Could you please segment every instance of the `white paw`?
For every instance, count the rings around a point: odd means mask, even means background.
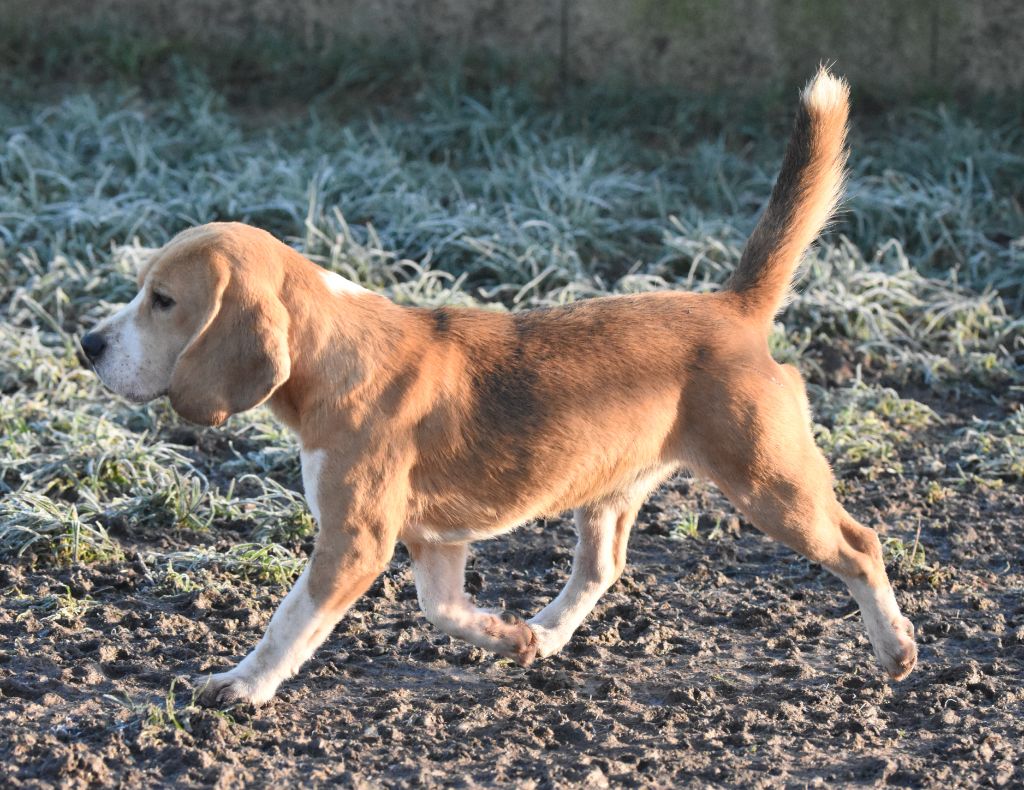
[[[272,698],[276,690],[276,684],[269,683],[240,672],[236,669],[218,674],[198,676],[192,679],[196,690],[196,697],[199,702],[208,706],[224,706],[240,703],[249,703],[257,707]]]
[[[568,640],[558,631],[535,623],[531,620],[528,625],[536,637],[536,654],[538,657],[545,658],[555,654],[563,647]]]
[[[892,623],[892,629],[881,650],[877,651],[878,657],[884,668],[891,678],[897,681],[901,680],[908,676],[915,667],[917,660],[917,650],[914,637],[914,627],[906,617],[901,617]]]

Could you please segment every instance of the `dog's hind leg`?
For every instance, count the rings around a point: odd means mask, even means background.
[[[556,653],[567,643],[607,589],[620,577],[625,565],[628,537],[639,507],[639,502],[625,507],[609,504],[593,505],[575,510],[574,514],[578,532],[578,539],[570,578],[558,596],[528,623],[537,637],[539,655],[543,657]]]
[[[464,590],[465,566],[468,554],[468,544],[441,544],[406,542],[410,554],[420,607],[429,621],[444,632],[514,660],[524,666],[529,665],[536,656],[536,641],[529,627],[519,618],[486,611],[475,606]]]
[[[868,635],[880,664],[897,681],[907,676],[915,666],[917,656],[913,626],[902,616],[886,573],[880,542],[875,532],[857,523],[841,506],[834,495],[831,469],[811,435],[806,397],[800,377],[794,368],[776,366],[772,377],[749,377],[705,394],[701,402],[715,405],[695,415],[687,439],[692,456],[690,466],[711,478],[739,510],[763,532],[824,567],[844,581],[860,607]]]

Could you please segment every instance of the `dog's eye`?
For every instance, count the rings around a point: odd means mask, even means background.
[[[169,297],[154,291],[152,295],[152,304],[155,309],[160,310],[166,310],[173,306],[175,303],[173,299]]]

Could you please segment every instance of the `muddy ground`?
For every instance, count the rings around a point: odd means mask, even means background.
[[[198,574],[202,588],[176,593],[135,553],[153,545],[228,545],[241,538],[227,527],[155,537],[122,526],[118,539],[130,550],[124,563],[32,570],[27,562],[0,566],[0,712],[2,784],[13,787],[326,785],[365,786],[613,786],[886,784],[929,787],[1024,785],[1022,734],[1024,723],[1024,496],[1018,487],[961,486],[945,498],[924,497],[921,482],[891,475],[875,481],[845,480],[847,507],[886,537],[889,522],[920,518],[927,563],[891,562],[890,569],[903,610],[917,625],[921,663],[909,679],[896,685],[881,677],[851,600],[834,578],[759,535],[711,487],[679,477],[659,491],[643,510],[632,538],[630,567],[562,654],[524,669],[441,635],[419,616],[405,550],[305,668],[265,707],[216,712],[193,706],[189,675],[226,667],[255,644],[285,589],[230,577],[211,567]],[[528,614],[538,611],[566,578],[574,537],[569,520],[531,524],[501,539],[477,545],[467,583],[483,603]],[[680,513],[703,512],[695,537],[679,533]]]

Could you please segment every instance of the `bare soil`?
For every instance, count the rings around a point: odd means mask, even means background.
[[[644,508],[633,533],[630,566],[562,654],[524,669],[442,635],[420,617],[404,549],[304,670],[265,707],[217,712],[193,706],[189,675],[229,666],[255,644],[285,589],[237,579],[211,567],[200,573],[201,590],[169,592],[138,552],[156,542],[228,545],[240,537],[225,526],[161,536],[134,534],[129,524],[118,538],[131,549],[125,562],[59,569],[0,564],[0,783],[11,787],[344,785],[383,786],[797,786],[811,785],[1024,786],[1022,727],[1024,723],[1024,495],[1018,487],[958,486],[953,495],[930,503],[921,481],[892,475],[875,481],[847,479],[846,506],[885,537],[889,523],[920,517],[927,566],[893,562],[890,571],[902,606],[917,628],[921,663],[908,680],[894,685],[881,676],[852,601],[837,580],[757,533],[711,488],[680,477],[661,489]],[[502,539],[478,544],[466,584],[482,603],[530,615],[556,594],[567,575],[575,536],[568,520],[529,524]],[[681,511],[702,512],[697,537],[681,537],[676,529]],[[68,609],[52,603],[69,594],[83,604]]]

